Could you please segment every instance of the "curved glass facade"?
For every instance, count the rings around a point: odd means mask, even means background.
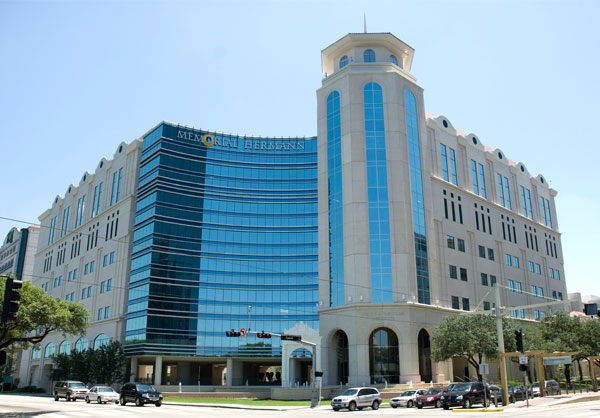
[[[382,87],[376,83],[367,83],[363,89],[364,101],[367,182],[369,233],[371,285],[371,302],[376,303],[393,302],[392,281],[391,247],[386,153],[383,96]]]
[[[327,125],[328,191],[329,221],[329,254],[330,306],[339,306],[344,304],[344,262],[343,239],[343,214],[342,173],[341,142],[340,93],[335,91],[328,96],[327,105]]]
[[[225,337],[225,330],[246,328],[251,330],[280,333],[301,321],[318,330],[317,205],[317,138],[281,138],[273,139],[219,135],[163,123],[144,138],[140,169],[133,243],[126,334],[126,350],[129,355],[157,354],[206,357],[276,357],[281,355],[280,339],[259,340],[253,335],[243,338]]]
[[[412,209],[415,245],[417,281],[417,299],[419,303],[430,304],[430,294],[426,232],[424,203],[423,194],[422,175],[418,126],[418,119],[416,103],[416,99],[411,91],[405,89],[405,109],[411,184]]]

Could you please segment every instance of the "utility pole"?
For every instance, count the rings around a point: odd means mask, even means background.
[[[505,353],[504,344],[503,331],[501,309],[501,303],[499,286],[497,282],[494,286],[495,299],[496,309],[495,307],[498,347],[499,353]],[[502,399],[502,405],[505,406],[508,404],[508,395],[509,397],[507,379],[506,360],[504,356],[500,355],[499,358],[499,371],[501,383]]]

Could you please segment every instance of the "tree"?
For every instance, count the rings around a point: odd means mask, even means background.
[[[432,342],[432,360],[437,361],[444,361],[456,357],[465,357],[468,361],[477,371],[480,380],[479,367],[484,358],[491,359],[498,357],[498,344],[496,324],[496,318],[489,314],[463,314],[445,318],[433,335]],[[511,334],[516,327],[515,321],[508,318],[503,318],[503,323],[505,347],[510,346]]]
[[[0,324],[0,349],[5,349],[14,344],[19,344],[25,348],[30,344],[39,344],[49,333],[57,331],[65,334],[78,335],[85,335],[86,327],[86,319],[89,315],[86,309],[78,303],[61,300],[57,300],[29,282],[24,282],[20,291],[21,299],[16,321]],[[0,284],[0,295],[4,294],[6,279],[1,279]]]
[[[91,349],[85,349],[80,351],[75,350],[70,353],[71,371],[70,379],[81,381],[87,384],[92,382],[94,377],[93,366],[93,355],[94,351]]]
[[[100,383],[104,383],[110,386],[115,382],[122,382],[125,378],[126,358],[121,344],[117,341],[112,341],[108,344],[102,346],[97,349],[93,350],[93,361],[92,359],[94,377],[96,382]]]
[[[70,379],[72,371],[70,355],[65,353],[59,353],[54,356],[53,361],[52,379],[55,381],[64,380]]]

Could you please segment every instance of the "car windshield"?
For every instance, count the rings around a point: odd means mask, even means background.
[[[432,389],[428,390],[425,394],[426,395],[436,395],[440,393],[442,391],[439,389]]]
[[[76,383],[70,383],[69,386],[71,388],[85,388],[85,385],[82,383],[78,382]]]
[[[357,389],[348,389],[339,396],[352,396],[356,395],[357,391]]]
[[[414,395],[416,391],[412,390],[413,391],[405,391],[405,392],[400,395],[402,396],[410,396]]]
[[[115,392],[113,388],[98,388],[98,392]]]
[[[539,388],[540,385],[539,382],[535,382],[533,385],[534,388]]]
[[[141,385],[137,385],[137,390],[140,391],[155,391],[155,389],[150,385],[149,385],[139,384]]]
[[[459,385],[455,385],[452,389],[451,387],[451,391],[469,391],[471,387],[470,385],[466,384],[457,384]]]

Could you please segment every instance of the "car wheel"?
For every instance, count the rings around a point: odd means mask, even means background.
[[[135,401],[135,405],[139,407],[144,405],[143,400],[141,398],[137,397]]]
[[[59,400],[59,396],[55,393],[54,400],[57,401]]]
[[[378,410],[379,408],[379,403],[377,400],[373,402],[372,407],[373,410]]]
[[[409,400],[407,403],[407,408],[412,408],[414,406],[413,401]]]
[[[86,396],[85,401],[85,402],[89,404],[90,402],[90,400],[88,396]]]
[[[158,403],[157,401],[156,405],[155,403],[156,407],[161,407],[162,403],[160,400]]]
[[[332,408],[332,409],[337,412],[338,410],[339,412],[339,408],[335,407]]]
[[[469,399],[465,399],[467,400],[464,400],[463,404],[463,408],[468,409],[471,407],[471,401]]]
[[[124,397],[122,395],[120,398],[120,405],[122,405],[122,406],[126,405],[126,402]]]
[[[355,411],[357,408],[356,403],[353,401],[349,403],[348,409],[351,411]]]
[[[103,403],[101,397],[98,397],[97,399],[97,403],[100,404],[102,404]]]
[[[119,400],[116,400],[115,403],[116,404],[118,405],[119,404]]]
[[[398,405],[394,404],[390,406],[392,406],[392,408],[397,408],[397,406]]]
[[[441,403],[440,400],[437,400],[435,404],[435,408],[439,408],[441,407]]]

